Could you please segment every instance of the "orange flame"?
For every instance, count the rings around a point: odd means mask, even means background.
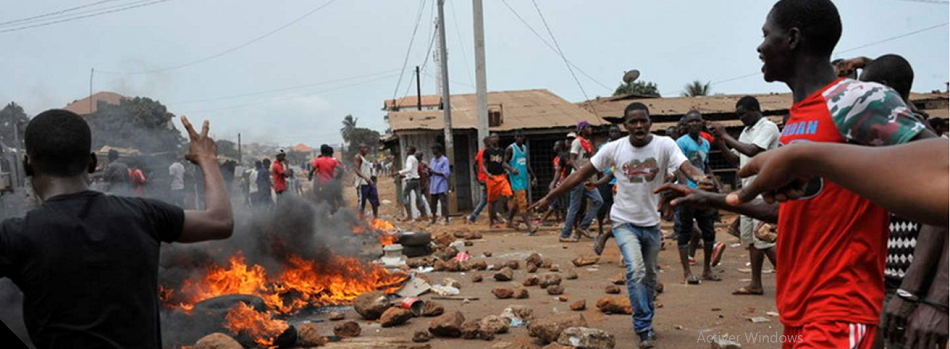
[[[267,347],[272,345],[275,338],[289,327],[286,321],[272,319],[272,312],[259,312],[244,303],[240,303],[230,309],[226,315],[224,327],[234,334],[245,333],[255,340],[257,344],[263,347]]]
[[[378,231],[384,232],[387,231],[394,230],[395,226],[391,223],[387,221],[379,219],[374,219],[370,222],[370,226]]]
[[[397,230],[393,224],[387,221],[379,219],[373,219],[369,224],[372,229],[376,230],[379,234],[378,240],[382,246],[390,245],[398,242]]]

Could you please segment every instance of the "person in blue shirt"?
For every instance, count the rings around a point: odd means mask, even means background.
[[[708,209],[697,209],[678,205],[675,217],[674,226],[681,263],[684,271],[684,278],[688,284],[699,284],[699,280],[690,271],[688,247],[690,239],[693,233],[693,227],[694,221],[700,229],[703,241],[704,258],[702,279],[710,281],[721,281],[721,278],[712,271],[711,266],[713,258],[713,248],[715,244],[715,232],[714,227],[715,211]],[[699,135],[705,125],[701,114],[695,110],[691,110],[683,118],[687,133],[677,139],[676,143],[691,164],[698,169],[708,173],[708,157],[710,149],[710,143]],[[680,178],[680,183],[684,183],[691,188],[697,188],[698,184],[687,178]]]
[[[515,142],[506,149],[505,156],[505,161],[513,170],[508,174],[514,200],[510,201],[507,228],[515,228],[514,221],[514,216],[519,213],[527,226],[529,235],[533,235],[537,231],[537,227],[533,225],[530,219],[528,208],[527,190],[529,185],[536,186],[536,178],[531,168],[528,163],[528,151],[523,132],[519,130],[514,134]]]
[[[430,204],[432,212],[431,224],[435,224],[437,220],[435,211],[438,206],[437,204],[441,202],[441,210],[445,226],[449,223],[448,195],[449,187],[449,176],[451,172],[448,158],[444,154],[444,147],[437,143],[432,146],[433,157],[430,161],[429,168],[430,179],[429,184]]]

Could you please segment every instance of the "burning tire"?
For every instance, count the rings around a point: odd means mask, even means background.
[[[404,246],[402,251],[405,256],[410,258],[424,256],[431,254],[432,252],[430,245],[426,244],[427,245],[415,246]]]
[[[404,232],[399,235],[399,243],[404,246],[407,247],[413,246],[414,247],[428,246],[432,239],[430,233],[426,232]]]

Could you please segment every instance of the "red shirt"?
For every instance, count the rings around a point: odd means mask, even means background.
[[[317,175],[318,180],[321,185],[325,184],[334,180],[335,170],[340,164],[335,158],[331,157],[317,157],[313,162],[313,166]]]
[[[705,139],[711,144],[713,144],[715,141],[715,137],[709,133],[704,131],[700,131],[700,137],[704,138]]]
[[[783,325],[796,327],[822,321],[839,321],[853,323],[878,324],[884,296],[884,271],[888,230],[888,213],[875,204],[827,180],[816,178],[809,183],[803,198],[781,204],[779,212],[777,251],[776,302]],[[905,143],[923,129],[923,125],[911,118],[909,111],[895,92],[881,85],[840,79],[792,106],[788,122],[779,141],[783,145],[799,142],[851,143],[865,145],[887,145]]]
[[[487,176],[484,172],[483,170],[484,160],[483,153],[484,155],[484,149],[480,149],[482,150],[479,150],[475,158],[478,167],[477,172],[477,180],[483,182],[487,180]]]
[[[273,163],[271,171],[274,185],[274,191],[278,193],[282,192],[287,189],[286,179],[284,176],[285,170],[281,162],[277,161]]]

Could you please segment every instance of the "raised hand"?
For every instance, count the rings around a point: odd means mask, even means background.
[[[197,165],[211,161],[217,162],[217,156],[218,154],[216,144],[208,135],[209,131],[209,123],[206,119],[203,123],[202,130],[200,134],[196,132],[193,126],[185,116],[181,116],[181,121],[185,129],[189,136],[189,150],[185,157],[189,161]]]

